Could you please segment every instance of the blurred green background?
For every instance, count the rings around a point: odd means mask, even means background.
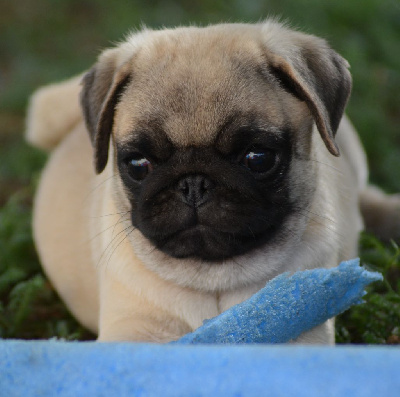
[[[150,0],[146,1],[68,0],[1,0],[0,5],[0,147],[0,203],[19,187],[19,181],[27,182],[40,163],[37,155],[25,148],[14,146],[15,141],[20,142],[24,127],[23,119],[28,97],[38,86],[66,78],[89,68],[101,50],[120,40],[132,29],[139,29],[142,23],[155,28],[191,23],[204,24],[226,21],[239,21],[252,22],[261,20],[269,16],[278,16],[290,22],[292,26],[327,39],[335,49],[350,62],[354,81],[353,93],[347,111],[359,131],[368,154],[371,167],[371,180],[389,191],[400,191],[400,147],[400,0],[394,0],[212,0]]]
[[[347,111],[361,136],[369,158],[372,181],[390,192],[400,191],[400,0],[151,0],[146,1],[68,0],[0,0],[0,320],[0,336],[34,337],[55,335],[69,337],[76,329],[76,325],[65,319],[65,309],[54,299],[54,293],[40,272],[30,233],[31,202],[35,185],[46,155],[23,144],[24,116],[29,95],[39,86],[69,77],[90,67],[101,50],[122,39],[129,31],[140,28],[142,24],[155,28],[193,23],[202,24],[221,22],[253,22],[262,20],[269,16],[278,16],[300,30],[326,38],[334,48],[350,62],[354,82],[353,91]],[[38,318],[47,320],[51,315],[59,321],[36,324]]]

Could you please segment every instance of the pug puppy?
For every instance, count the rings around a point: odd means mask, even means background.
[[[185,27],[157,31],[145,29],[129,36],[125,42],[102,53],[94,67],[82,76],[40,90],[32,97],[28,118],[27,139],[37,146],[53,150],[42,176],[35,202],[33,227],[36,245],[46,273],[73,314],[102,341],[128,340],[165,342],[174,340],[200,326],[203,321],[250,297],[269,280],[282,272],[336,266],[339,262],[356,256],[358,236],[363,226],[359,202],[368,214],[378,214],[381,208],[391,215],[381,227],[384,231],[392,228],[398,200],[391,207],[382,192],[367,188],[367,167],[364,153],[355,131],[343,114],[351,89],[351,78],[347,62],[319,38],[294,31],[272,20],[257,24],[222,24],[203,28]],[[300,337],[299,343],[334,343],[334,329],[332,320]]]

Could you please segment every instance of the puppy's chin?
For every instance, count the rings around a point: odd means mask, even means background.
[[[128,237],[136,255],[146,268],[163,279],[181,286],[208,292],[225,291],[254,284],[262,284],[282,272],[290,270],[291,263],[290,258],[296,247],[293,243],[293,233],[289,236],[281,229],[275,233],[273,238],[265,244],[233,257],[217,260],[208,260],[200,259],[204,252],[198,255],[192,253],[185,258],[175,257],[155,247],[137,228]],[[307,223],[297,216],[288,216],[287,222],[291,224],[300,236]],[[219,250],[216,242],[212,249]],[[135,280],[134,274],[131,278],[127,275],[127,279]],[[191,244],[195,245],[194,239]]]

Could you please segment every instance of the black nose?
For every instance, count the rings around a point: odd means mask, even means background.
[[[201,175],[187,175],[181,179],[178,183],[177,188],[180,194],[182,201],[188,205],[194,207],[198,207],[203,204],[208,200],[210,191],[214,188],[214,183],[209,179],[205,176]]]

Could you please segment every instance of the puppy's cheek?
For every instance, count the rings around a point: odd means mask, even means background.
[[[224,233],[241,234],[248,232],[247,225],[252,223],[255,219],[256,214],[261,215],[261,208],[249,208],[244,202],[240,205],[223,200],[219,201],[210,203],[198,209],[197,215],[199,224],[213,228],[217,231]]]
[[[245,197],[237,192],[226,191],[206,206],[199,208],[198,218],[206,225],[217,227],[220,231],[242,235],[257,234],[267,231],[272,228],[276,229],[282,221],[285,216],[291,211],[291,205],[288,199],[288,194],[274,194],[269,191],[264,192],[253,198]],[[286,190],[281,187],[280,192]]]
[[[139,199],[136,207],[132,212],[133,223],[145,236],[151,240],[158,238],[162,238],[169,234],[177,232],[190,226],[195,220],[195,215],[191,209],[187,206],[182,204],[177,198],[175,193],[171,191],[167,191],[161,193],[150,199],[141,200]]]

